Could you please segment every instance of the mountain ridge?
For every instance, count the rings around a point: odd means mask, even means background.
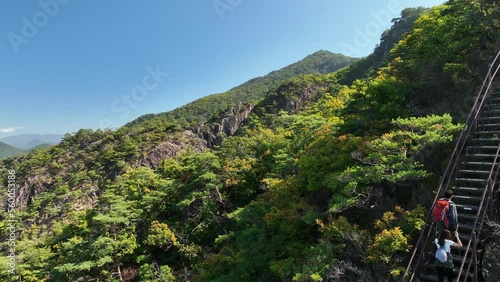
[[[153,119],[159,119],[165,122],[180,122],[186,125],[200,125],[212,119],[217,118],[220,113],[227,111],[231,108],[240,103],[256,103],[265,96],[267,92],[284,80],[289,79],[295,76],[316,73],[330,73],[342,68],[359,59],[324,50],[319,50],[294,63],[288,65],[278,70],[272,71],[265,75],[253,78],[245,82],[222,93],[208,95],[173,110],[162,113],[144,115],[126,124],[124,127],[133,127],[149,121]]]
[[[0,159],[3,158],[5,158],[17,156],[25,153],[26,151],[22,149],[11,145],[4,142],[0,141]]]
[[[65,135],[55,134],[21,134],[19,135],[15,135],[7,137],[1,138],[0,141],[9,145],[20,148],[24,150],[29,150],[33,148],[43,144],[47,144],[54,145],[59,143]]]

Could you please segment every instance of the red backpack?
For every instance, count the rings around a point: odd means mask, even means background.
[[[440,199],[436,201],[436,202],[432,213],[435,220],[438,221],[444,221],[446,227],[447,226],[448,226],[449,221],[447,217],[447,213],[449,208],[449,200],[445,199]]]

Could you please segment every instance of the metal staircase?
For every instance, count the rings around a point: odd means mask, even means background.
[[[485,219],[491,211],[494,191],[498,189],[497,178],[500,166],[500,85],[496,79],[499,75],[500,63],[500,52],[498,52],[490,67],[467,120],[465,128],[460,135],[445,172],[441,180],[435,197],[434,202],[442,195],[445,190],[450,189],[454,192],[453,200],[457,206],[460,238],[463,244],[462,248],[452,248],[452,254],[455,267],[454,272],[456,281],[468,281],[475,282],[481,279],[480,261],[482,253],[481,231]],[[401,281],[438,281],[434,268],[431,263],[436,248],[434,242],[435,235],[434,222],[431,213],[433,207],[431,207],[424,227],[417,242],[403,277]]]

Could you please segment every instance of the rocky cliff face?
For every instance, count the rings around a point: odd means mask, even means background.
[[[262,116],[265,114],[277,114],[282,110],[286,111],[289,114],[294,114],[309,103],[316,101],[320,98],[322,91],[327,86],[317,82],[315,83],[309,82],[305,81],[289,81],[282,84],[272,92],[262,101],[257,105],[254,111],[257,116]]]
[[[44,167],[31,171],[17,182],[16,205],[16,210],[23,210],[27,207],[33,206],[37,198],[41,197],[36,205],[50,209],[50,213],[39,214],[38,221],[45,223],[63,213],[74,211],[76,212],[84,210],[97,204],[99,189],[99,184],[89,176],[89,172],[80,171],[79,166],[53,167],[59,159],[50,164],[48,164]],[[48,192],[54,193],[58,196],[52,199],[43,195]],[[71,206],[67,204],[71,202]]]
[[[309,84],[305,84],[293,82],[285,82],[277,88],[274,92],[270,92],[268,96],[261,102],[257,106],[249,103],[240,103],[219,116],[217,120],[210,122],[205,125],[193,128],[192,131],[205,141],[207,149],[221,144],[225,137],[233,136],[245,121],[254,113],[258,115],[264,112],[270,114],[276,114],[280,111],[283,110],[293,115],[309,102],[316,101],[319,97],[322,86],[316,83]]]
[[[284,84],[277,89],[276,93],[279,93],[272,99],[274,106],[273,113],[277,113],[281,110],[283,110],[290,114],[294,114],[304,106],[307,102],[315,101],[318,97],[319,92],[319,88],[315,85],[308,85],[302,88],[294,89],[287,84]],[[289,96],[291,91],[292,96]]]
[[[254,106],[253,104],[244,104],[240,103],[227,111],[220,116],[218,121],[210,123],[206,125],[194,128],[193,131],[197,133],[206,143],[206,147],[212,148],[216,145],[220,145],[225,137],[233,136],[244,122],[248,119],[253,110]]]
[[[248,103],[240,103],[220,115],[218,119],[214,120],[203,125],[186,130],[179,136],[171,138],[160,143],[143,150],[142,156],[135,162],[134,167],[144,166],[152,168],[156,168],[160,164],[162,160],[174,157],[184,150],[189,149],[200,152],[221,144],[224,138],[235,135],[244,122],[248,119],[253,112],[255,105]],[[295,113],[307,103],[317,100],[320,88],[314,84],[297,88],[294,83],[286,83],[277,88],[274,95],[271,95],[259,105],[266,108],[266,112],[275,114],[282,110],[284,110],[291,114]]]
[[[37,219],[43,223],[47,223],[57,218],[59,214],[66,214],[73,211],[80,211],[95,207],[98,201],[99,193],[107,178],[112,179],[124,172],[115,168],[103,179],[94,173],[99,169],[91,162],[92,158],[106,158],[104,139],[108,138],[104,136],[90,141],[82,137],[77,139],[84,143],[72,146],[65,153],[32,171],[27,172],[19,182],[16,204],[19,209],[23,210],[33,204],[38,197],[43,197],[44,192],[55,192],[59,196],[54,199],[44,199],[42,205],[50,206],[53,212],[42,215]],[[248,103],[240,103],[221,114],[218,118],[200,126],[179,131],[172,131],[159,141],[148,143],[139,148],[137,156],[120,161],[124,166],[157,168],[163,160],[174,157],[186,151],[200,152],[221,144],[224,138],[235,135],[242,125],[257,109],[261,113],[277,114],[280,110],[284,110],[291,114],[295,113],[308,103],[318,99],[322,88],[321,84],[300,82],[285,82],[267,96],[258,106]],[[144,138],[140,135],[132,138]],[[66,184],[68,188],[60,188]]]
[[[162,160],[168,159],[174,157],[187,150],[191,150],[195,152],[201,152],[207,149],[207,142],[191,130],[185,130],[182,132],[178,132],[158,143],[143,149],[140,157],[134,161],[133,167],[135,168],[143,166],[155,169],[160,165]]]
[[[79,191],[77,199],[72,192],[70,196],[59,199],[51,199],[53,207],[63,207],[67,202],[72,201],[71,210],[78,211],[93,207],[97,203],[99,191],[99,184],[93,181],[93,177],[89,175],[89,171],[94,170],[91,164],[83,165],[85,158],[82,154],[83,150],[74,150],[33,171],[28,172],[23,179],[19,179],[16,200],[16,205],[19,209],[23,209],[32,204],[35,198],[46,192],[52,192],[60,188],[54,179],[59,178],[69,185],[69,191]],[[235,134],[242,124],[250,115],[254,106],[250,104],[239,104],[222,114],[218,120],[206,125],[191,129],[173,132],[159,142],[150,143],[147,147],[139,148],[139,156],[127,161],[132,168],[142,167],[157,168],[163,160],[174,157],[185,151],[201,152],[216,145],[220,145],[224,138]],[[72,159],[73,164],[63,167],[56,165],[66,163],[68,159]],[[91,146],[99,144],[102,140],[81,147]],[[116,170],[110,178],[122,173]],[[61,208],[61,212],[68,212]],[[74,175],[79,175],[77,180]]]
[[[216,120],[201,126],[190,129],[187,129],[180,133],[176,132],[171,137],[166,139],[161,142],[143,150],[141,155],[134,163],[133,167],[137,167],[144,166],[152,168],[157,168],[161,161],[167,159],[177,156],[181,152],[189,149],[195,152],[202,152],[208,148],[212,148],[217,145],[220,145],[225,137],[233,136],[244,122],[248,119],[254,107],[254,104],[241,104],[241,103],[225,112]]]
[[[386,60],[390,56],[390,51],[399,41],[403,39],[405,34],[411,30],[415,22],[422,14],[427,12],[428,8],[418,7],[416,8],[407,8],[402,11],[401,17],[393,20],[393,26],[389,29],[384,32],[381,37],[380,44],[374,49],[373,53],[369,57],[372,62],[372,67],[376,67],[380,66],[382,62]]]

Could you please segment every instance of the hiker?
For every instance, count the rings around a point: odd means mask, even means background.
[[[441,234],[443,230],[447,229],[453,232],[458,230],[458,221],[457,216],[458,216],[456,207],[455,203],[451,199],[454,193],[450,190],[446,190],[443,197],[436,201],[433,211],[433,216],[435,220],[436,230],[436,238]]]
[[[451,251],[450,247],[461,247],[462,243],[456,230],[454,233],[457,242],[452,241],[452,237],[451,232],[447,230],[443,230],[440,234],[439,238],[435,238],[435,243],[437,247],[436,254],[436,259],[434,265],[436,268],[438,276],[438,282],[444,282],[444,277],[447,277],[448,282],[453,282],[453,267],[454,267],[452,259]]]

